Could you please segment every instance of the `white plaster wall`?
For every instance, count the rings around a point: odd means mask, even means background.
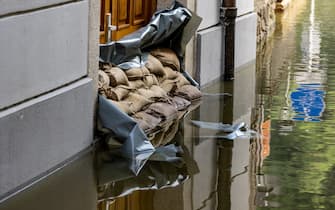
[[[221,57],[222,45],[221,47],[222,27],[220,26],[215,26],[197,33],[197,77],[196,77],[199,82],[201,86],[203,86],[219,78],[222,72],[221,69]]]
[[[6,15],[6,14],[19,12],[27,10],[32,10],[38,8],[45,7],[57,4],[61,4],[66,2],[70,2],[72,0],[0,0],[0,15]]]
[[[64,5],[8,17],[0,18],[0,69],[1,73],[0,82],[0,109],[33,97],[56,88],[73,81],[87,74],[88,28],[88,1],[80,1]]]
[[[91,79],[86,78],[75,83],[34,99],[0,112],[0,201],[2,195],[27,182],[33,178],[48,170],[78,153],[90,145],[93,139],[93,108],[92,83]]]
[[[252,0],[236,0],[237,14],[237,16],[240,16],[244,14],[249,13],[254,11],[254,1]]]
[[[201,25],[199,26],[199,30],[201,30],[215,25],[219,23],[219,15],[220,1],[214,0],[207,1],[201,0],[197,0],[196,3],[196,14],[203,18]]]
[[[256,59],[256,40],[257,18],[257,14],[255,13],[250,13],[250,14],[239,17],[236,19],[235,38],[235,69],[237,69],[244,65],[248,64]]]

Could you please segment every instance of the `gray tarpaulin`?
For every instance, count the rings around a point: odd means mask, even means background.
[[[142,63],[145,57],[143,52],[150,50],[150,48],[159,47],[167,47],[173,49],[177,54],[180,59],[182,59],[185,52],[186,45],[190,40],[201,22],[201,18],[196,15],[176,1],[171,7],[170,9],[162,10],[155,13],[149,24],[135,32],[128,35],[118,41],[114,41],[100,46],[100,61],[108,63],[112,63],[120,66],[124,69],[128,69],[131,67],[139,67]]]
[[[140,153],[153,153],[155,149],[148,139],[146,135],[134,120],[125,113],[117,108],[111,101],[102,96],[99,96],[99,110],[98,112],[99,118],[103,126],[113,132],[117,138],[122,142],[121,150],[123,155],[129,158],[134,158]]]
[[[174,50],[177,54],[183,65],[183,57],[186,46],[201,22],[201,18],[195,15],[176,1],[169,9],[159,11],[155,13],[148,25],[131,34],[128,35],[118,41],[111,42],[100,46],[100,61],[117,65],[122,69],[126,70],[133,67],[140,67],[146,61],[147,53],[151,48],[160,47],[168,47]],[[145,161],[148,156],[156,150],[154,148],[147,138],[147,137],[135,121],[125,113],[121,111],[107,99],[100,95],[99,98],[99,109],[98,113],[99,119],[103,128],[109,130],[116,137],[120,140],[121,148],[121,152],[123,156],[134,159],[140,157],[137,161]],[[188,75],[186,71],[182,71],[184,75],[192,84],[197,85],[197,83]]]

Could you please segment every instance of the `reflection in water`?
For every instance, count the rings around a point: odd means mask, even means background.
[[[335,209],[334,194],[332,190],[334,182],[335,146],[333,142],[334,130],[334,116],[328,113],[334,109],[334,78],[331,70],[334,66],[334,51],[332,45],[334,38],[333,30],[335,26],[332,21],[334,17],[332,12],[335,8],[335,2],[328,0],[302,0],[293,2],[298,5],[285,12],[286,18],[281,19],[278,24],[285,27],[277,28],[273,39],[268,44],[275,46],[279,46],[283,49],[287,49],[286,56],[276,47],[271,47],[272,51],[268,58],[263,58],[258,64],[261,70],[266,76],[263,81],[259,80],[258,91],[259,95],[255,111],[259,117],[255,124],[258,129],[267,121],[271,119],[271,152],[269,156],[261,156],[264,145],[264,136],[252,142],[252,149],[256,165],[254,166],[257,190],[255,200],[258,209],[325,209],[330,210]],[[266,189],[264,194],[259,187]],[[286,30],[294,27],[296,30]],[[279,13],[279,17],[284,15]]]

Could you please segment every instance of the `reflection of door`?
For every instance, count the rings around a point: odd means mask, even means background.
[[[104,43],[106,39],[107,25],[108,20],[106,18],[108,14],[111,14],[111,24],[116,26],[116,31],[112,31],[112,40],[117,40],[147,24],[156,8],[156,0],[101,0],[100,35],[100,42]]]

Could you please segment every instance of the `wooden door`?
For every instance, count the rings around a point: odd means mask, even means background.
[[[112,40],[118,40],[124,36],[138,29],[143,26],[149,22],[152,15],[156,9],[156,0],[101,0],[100,35],[100,43],[105,43],[106,37],[107,28],[107,24],[106,15],[111,13],[111,21],[112,25],[116,26],[116,31],[112,31]]]

